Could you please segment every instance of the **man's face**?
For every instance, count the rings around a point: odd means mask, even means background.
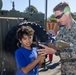
[[[58,10],[54,12],[55,14],[55,18],[56,16],[57,21],[59,24],[60,25],[66,25],[67,23],[67,18],[68,18],[66,14],[65,13]]]

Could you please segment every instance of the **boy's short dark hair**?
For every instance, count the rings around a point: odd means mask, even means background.
[[[65,7],[67,7],[68,6],[69,8],[69,4],[66,2],[62,2],[60,3],[53,8],[53,12],[59,10],[60,11],[64,11]]]
[[[20,39],[20,41],[23,37],[23,35],[31,36],[34,35],[34,31],[32,27],[30,26],[22,26],[17,30],[16,35],[17,39]]]

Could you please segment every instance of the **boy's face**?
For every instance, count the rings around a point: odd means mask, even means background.
[[[23,35],[23,37],[20,41],[20,42],[22,45],[23,46],[28,49],[30,48],[32,43],[33,37],[33,35],[29,36],[27,35]]]

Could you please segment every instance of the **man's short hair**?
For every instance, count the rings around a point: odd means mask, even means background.
[[[62,2],[60,3],[53,8],[53,12],[59,10],[60,11],[64,11],[65,7],[67,7],[68,6],[69,8],[69,4],[66,2]]]

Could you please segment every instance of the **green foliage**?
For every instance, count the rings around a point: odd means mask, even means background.
[[[32,5],[29,6],[31,7],[28,7],[23,11],[27,13],[28,12],[34,13],[38,13],[38,10],[36,9],[37,8]]]
[[[71,14],[73,19],[76,20],[76,12],[72,13]]]
[[[54,14],[53,14],[46,20],[52,22],[56,22],[56,19]]]

